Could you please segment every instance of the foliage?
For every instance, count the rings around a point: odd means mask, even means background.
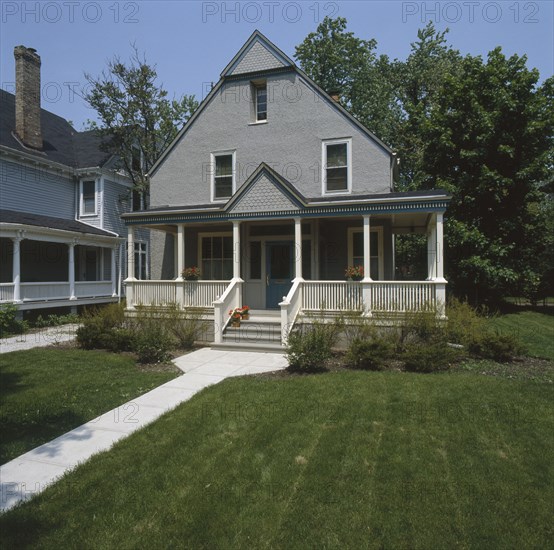
[[[404,313],[403,317],[400,321],[400,340],[402,344],[413,342],[424,343],[435,343],[446,344],[446,329],[444,321],[438,318],[436,310],[430,306],[420,311],[408,311]]]
[[[17,319],[18,308],[15,304],[8,303],[0,305],[0,338],[12,334],[22,334],[28,330],[28,324],[26,321]]]
[[[143,198],[143,206],[148,193],[148,180],[147,175],[157,159],[172,141],[179,129],[199,106],[194,96],[185,95],[179,98],[169,99],[167,91],[156,82],[158,77],[156,67],[148,64],[144,55],[139,54],[137,47],[132,45],[133,53],[129,61],[125,62],[117,56],[108,61],[107,68],[97,77],[84,73],[88,86],[83,98],[96,112],[100,123],[90,121],[90,129],[97,131],[104,141],[103,147],[105,151],[118,157],[126,173],[130,175],[134,188]]]
[[[122,351],[115,345],[122,340],[115,332],[123,327],[125,319],[124,308],[122,304],[110,304],[106,306],[85,311],[82,321],[82,325],[77,328],[76,334],[77,342],[82,349],[111,349],[115,351]]]
[[[382,336],[368,340],[362,340],[360,339],[354,340],[350,346],[346,355],[346,364],[354,368],[369,370],[384,370],[388,361],[393,357],[395,349],[390,340]]]
[[[456,349],[450,347],[443,342],[411,342],[404,349],[402,356],[406,370],[414,372],[429,373],[448,369],[454,361],[460,358],[460,352]]]
[[[470,352],[484,359],[489,359],[500,362],[508,362],[512,360],[517,356],[522,354],[524,350],[522,343],[516,335],[512,334],[503,334],[497,331],[494,332],[488,331],[473,339],[469,346]]]
[[[484,315],[487,310],[482,310],[481,316],[478,311],[465,301],[461,301],[455,298],[451,298],[447,304],[446,313],[447,317],[446,332],[448,342],[465,346],[467,346],[477,338],[482,333],[487,330],[487,321]]]
[[[166,320],[169,331],[176,341],[180,349],[191,349],[194,345],[196,341],[200,340],[209,327],[209,323],[206,319],[204,314],[201,308],[193,308],[193,307],[182,309],[176,304],[170,304],[164,314],[164,319]]]
[[[150,325],[150,329],[137,332],[135,339],[135,349],[137,353],[139,362],[148,364],[153,363],[161,363],[169,360],[170,356],[169,352],[172,344],[170,336],[160,323],[154,323]]]
[[[341,88],[343,104],[364,124],[397,151],[400,161],[397,185],[399,191],[441,188],[453,195],[445,223],[446,275],[456,295],[479,303],[521,291],[534,302],[553,290],[554,258],[553,172],[554,152],[554,76],[539,84],[539,71],[527,68],[527,57],[514,55],[507,58],[498,47],[490,52],[486,60],[471,55],[463,56],[448,44],[445,32],[437,32],[431,22],[419,31],[406,60],[389,61],[385,56],[376,57],[376,41],[359,39],[347,30],[346,20],[325,18],[314,33],[309,34],[295,51],[301,66],[323,89]],[[398,238],[399,252],[406,259],[399,264],[399,269],[416,274],[425,273],[420,243]]]
[[[362,279],[364,276],[364,270],[363,266],[349,266],[345,271],[345,276],[347,279],[358,280]]]
[[[193,267],[184,268],[181,273],[181,276],[186,280],[197,280],[201,277],[201,272],[199,268],[195,266],[191,266]]]
[[[66,324],[78,323],[80,319],[77,314],[70,313],[63,315],[50,314],[45,318],[39,314],[33,323],[33,327],[40,328],[58,326]]]
[[[294,331],[289,336],[286,350],[286,354],[289,364],[289,368],[294,371],[305,372],[313,372],[325,370],[327,361],[332,357],[332,348],[336,344],[341,328],[340,323],[336,321],[330,322],[320,319],[314,319],[310,324],[306,324]]]

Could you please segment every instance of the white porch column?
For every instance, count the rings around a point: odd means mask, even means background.
[[[128,226],[127,253],[127,277],[126,281],[132,281],[136,280],[134,274],[135,276],[135,264],[134,241],[134,230],[133,226]]]
[[[362,281],[362,297],[364,310],[364,314],[368,316],[372,316],[372,306],[371,285],[372,281],[371,276],[371,251],[370,247],[371,239],[371,230],[370,215],[363,215],[363,243],[364,265],[364,277]]]
[[[117,288],[116,263],[116,253],[118,246],[111,247],[111,269],[110,274],[111,272],[112,293],[112,297],[118,297]]]
[[[428,271],[428,275],[427,280],[434,280],[436,277],[436,269],[437,265],[436,261],[437,257],[437,243],[436,220],[436,215],[433,215],[431,220],[428,225],[427,230],[427,249]]]
[[[21,303],[21,290],[20,283],[21,285],[20,270],[20,244],[23,239],[19,236],[12,239],[13,243],[13,254],[12,275],[12,279],[14,286],[13,300],[17,303]]]
[[[177,250],[176,258],[177,256],[176,275],[176,280],[183,280],[181,273],[185,266],[184,246],[185,238],[185,229],[184,224],[179,224],[177,227],[177,238],[176,242]]]
[[[436,213],[436,227],[435,232],[436,250],[435,279],[438,284],[436,286],[436,292],[437,314],[439,318],[446,319],[446,284],[447,282],[444,277],[443,228],[443,213]]]
[[[68,270],[69,292],[69,300],[76,300],[75,291],[75,258],[74,251],[76,242],[74,241],[68,244]]]
[[[241,258],[241,250],[240,227],[240,221],[233,221],[233,279],[240,280],[242,281],[240,276]]]
[[[303,280],[302,271],[302,235],[301,218],[294,218],[295,228],[295,277],[294,281],[299,280]]]

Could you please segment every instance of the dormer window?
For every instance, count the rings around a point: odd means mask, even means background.
[[[256,118],[256,122],[261,122],[267,120],[267,87],[266,82],[264,82],[255,86],[255,102]]]
[[[80,199],[80,216],[93,216],[97,214],[96,184],[96,180],[81,180]]]
[[[235,151],[227,151],[229,152],[212,153],[212,184],[211,201],[224,201],[230,198],[233,194],[235,190]]]
[[[323,194],[331,194],[350,193],[352,185],[351,178],[351,139],[341,139],[337,140],[327,141],[323,143]]]

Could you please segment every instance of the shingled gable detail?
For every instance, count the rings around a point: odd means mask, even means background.
[[[292,210],[301,210],[303,206],[301,202],[292,195],[268,170],[264,168],[255,173],[251,181],[245,184],[243,188],[228,204],[225,209],[229,214],[236,213],[289,211]]]

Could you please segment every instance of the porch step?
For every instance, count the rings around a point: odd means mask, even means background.
[[[212,349],[234,351],[245,351],[268,352],[277,352],[284,353],[284,348],[280,344],[270,343],[243,343],[225,342],[218,344],[213,343],[210,348]]]
[[[216,345],[219,350],[223,345],[229,349],[253,350],[252,351],[261,349],[275,351],[282,350],[281,341],[281,324],[279,314],[273,311],[251,311],[249,320],[242,320],[240,327],[235,327],[227,326],[223,335],[223,342]]]

